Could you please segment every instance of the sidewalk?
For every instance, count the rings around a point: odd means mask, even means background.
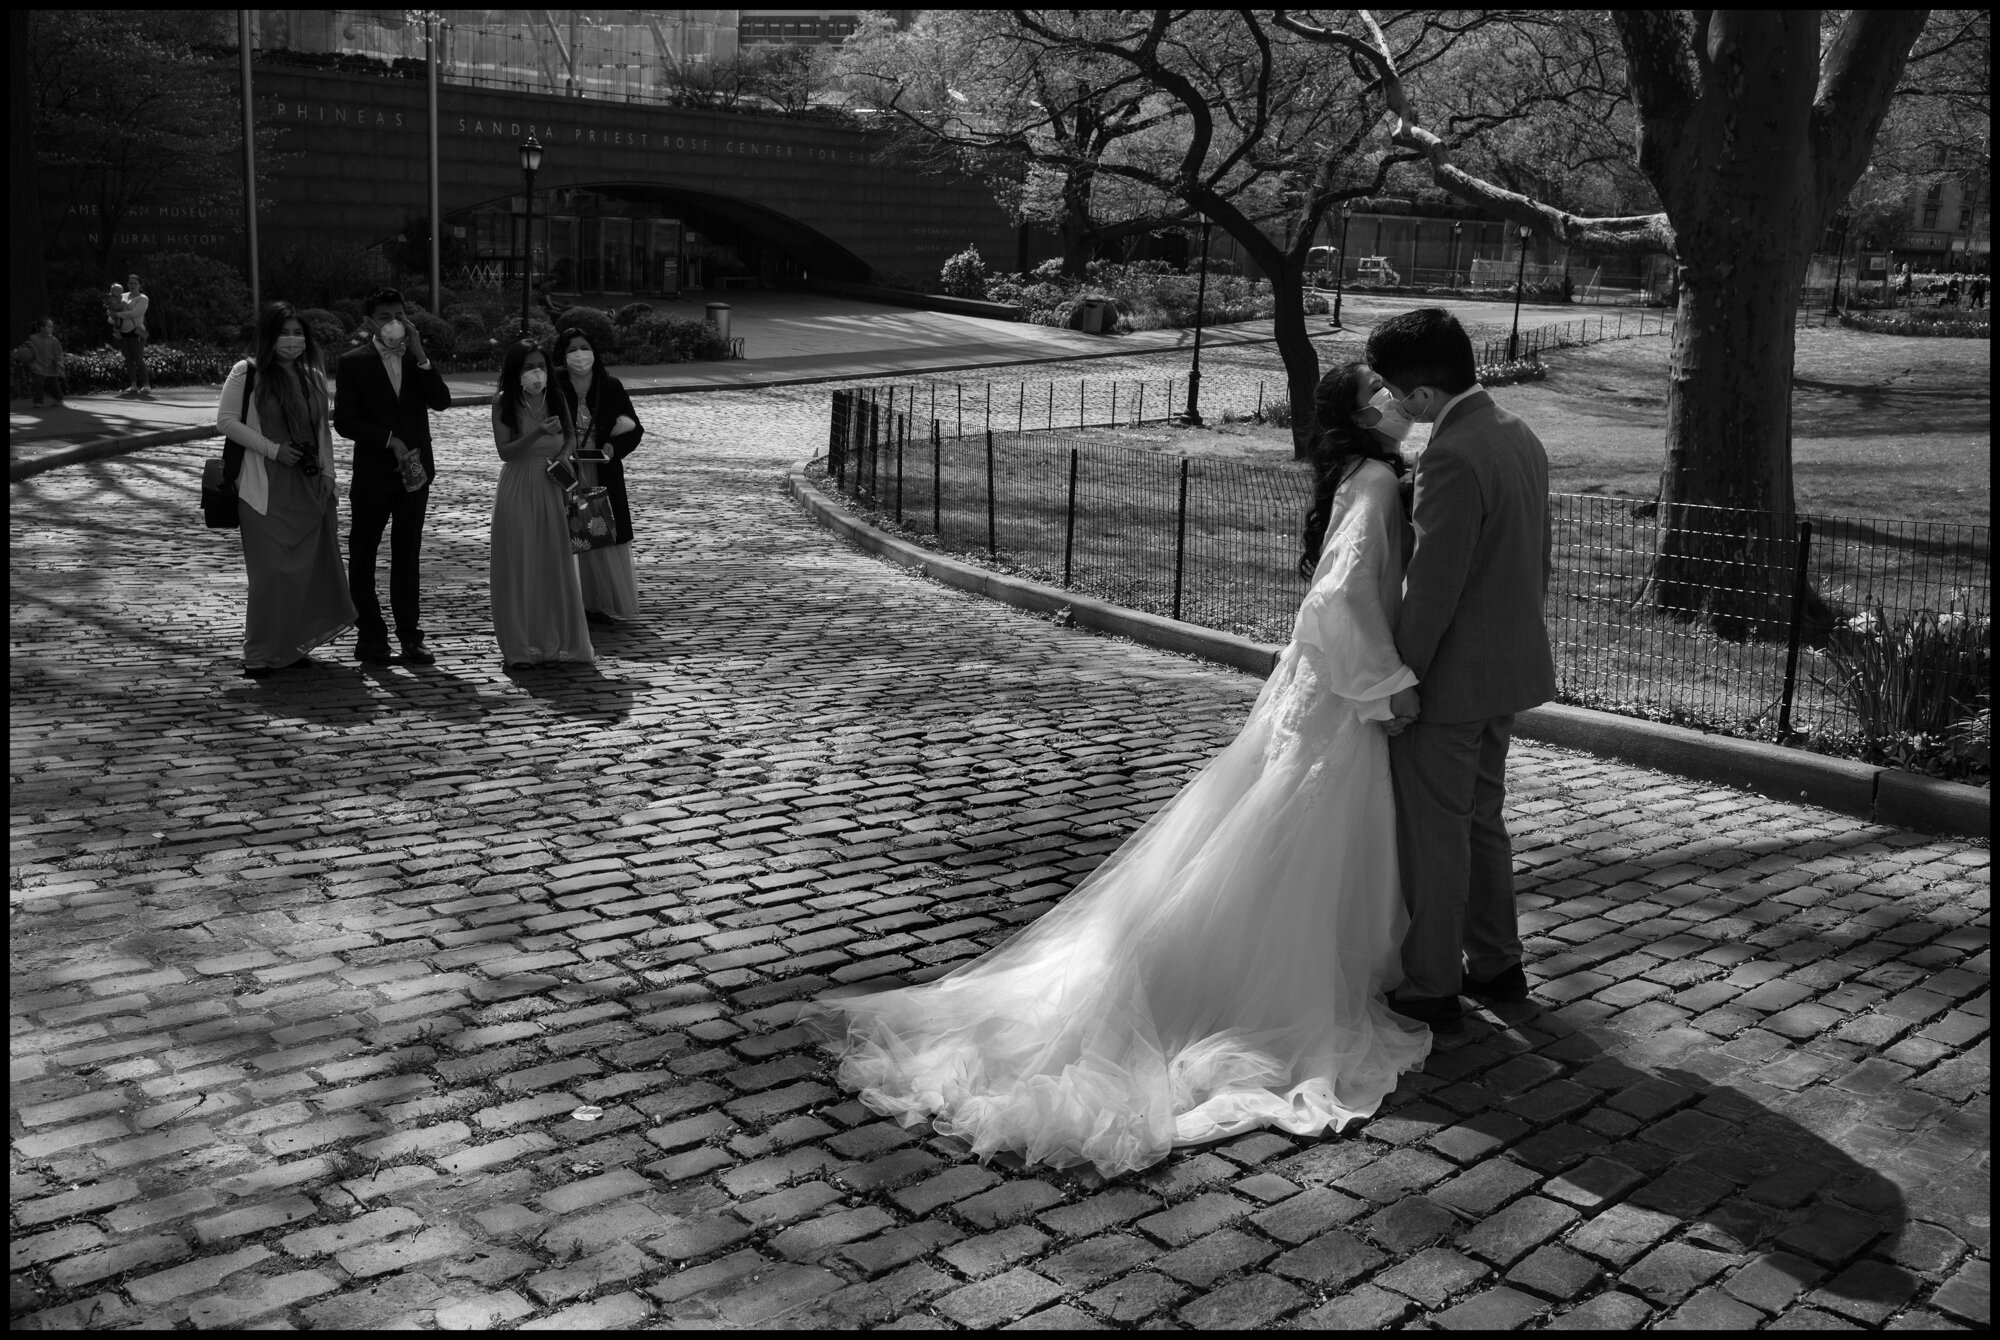
[[[1480,1013],[1370,1119],[1326,1140],[1255,1132],[1114,1181],[976,1162],[958,1142],[879,1119],[793,1023],[800,1001],[842,985],[937,976],[1048,909],[1232,735],[1260,687],[1253,677],[1036,619],[888,568],[807,523],[775,482],[824,440],[824,391],[798,388],[656,400],[631,481],[642,617],[594,635],[595,668],[506,675],[485,609],[489,512],[499,466],[482,409],[442,414],[422,588],[436,668],[358,666],[343,639],[307,669],[256,682],[235,676],[243,569],[234,536],[201,530],[188,504],[205,445],[180,445],[17,483],[10,508],[11,1312],[15,1328],[289,1327],[1194,1328],[1984,1328],[1990,1279],[1989,852],[1529,743],[1514,748],[1508,811],[1533,1000]]]

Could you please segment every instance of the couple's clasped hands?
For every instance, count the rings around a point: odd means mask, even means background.
[[[1383,724],[1387,735],[1397,736],[1420,716],[1420,698],[1416,689],[1412,687],[1397,691],[1390,700],[1391,719]]]

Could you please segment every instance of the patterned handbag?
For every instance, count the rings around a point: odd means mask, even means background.
[[[568,494],[567,505],[571,553],[579,554],[617,543],[617,526],[608,491],[602,488],[578,489]]]

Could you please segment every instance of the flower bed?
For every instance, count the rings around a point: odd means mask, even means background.
[[[1974,338],[1990,339],[1990,314],[1988,310],[1939,307],[1866,308],[1854,306],[1840,312],[1839,318],[1843,326],[1868,332],[1919,337]]]

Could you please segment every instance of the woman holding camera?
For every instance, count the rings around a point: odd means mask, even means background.
[[[580,474],[585,487],[605,487],[616,523],[616,543],[577,555],[587,617],[596,622],[624,622],[638,615],[638,596],[631,544],[633,535],[622,461],[635,450],[643,434],[630,397],[620,381],[598,362],[589,336],[580,328],[568,327],[555,340],[558,368],[556,386],[578,431]]]
[[[503,465],[496,492],[490,538],[489,582],[494,632],[508,669],[594,661],[576,562],[571,550],[563,484],[550,474],[550,465],[574,479],[574,424],[560,395],[551,390],[547,355],[532,342],[522,341],[508,349],[493,410],[494,441]]]
[[[234,365],[221,393],[215,422],[241,459],[235,482],[248,584],[242,674],[253,679],[306,663],[309,652],[353,627],[357,616],[348,588],[338,540],[329,392],[313,334],[290,303],[276,302],[266,306],[258,321],[255,356]]]

